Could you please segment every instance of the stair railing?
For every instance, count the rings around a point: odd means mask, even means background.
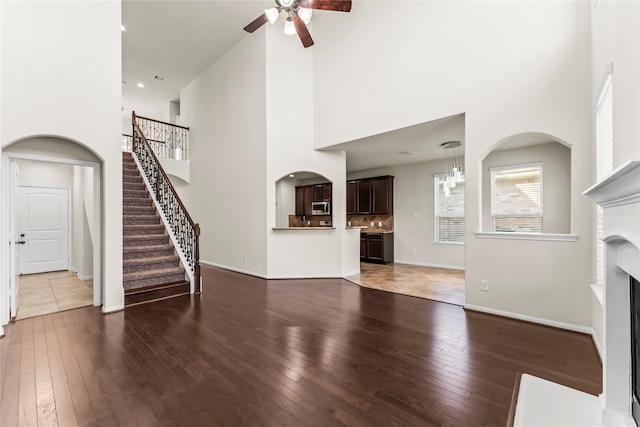
[[[157,157],[178,160],[188,160],[189,156],[188,148],[189,140],[189,128],[164,122],[157,120],[135,115],[133,111],[133,122],[137,123],[141,130]]]
[[[132,115],[133,135],[133,153],[135,153],[157,201],[167,220],[182,253],[187,262],[186,268],[190,269],[194,277],[194,286],[195,292],[201,292],[199,253],[199,244],[200,228],[199,224],[194,222],[181,200],[161,165],[153,149],[136,120],[135,111]]]

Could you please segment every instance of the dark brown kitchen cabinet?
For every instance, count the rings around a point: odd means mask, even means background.
[[[325,184],[320,184],[313,186],[313,202],[331,202],[332,196],[332,183],[327,183]]]
[[[357,214],[356,191],[356,181],[348,181],[346,188],[346,211],[347,215],[353,215]]]
[[[322,201],[327,202],[331,202],[332,200],[332,183],[322,184],[322,192],[323,190],[322,197]]]
[[[312,205],[314,193],[314,189],[313,186],[303,186],[301,187],[296,187],[295,200],[295,212],[296,216],[312,216]]]
[[[364,214],[371,214],[371,181],[367,179],[368,180],[362,180],[356,181],[357,202],[357,214],[361,215]]]
[[[370,214],[379,215],[393,215],[393,176],[383,176],[381,177],[369,178],[350,181],[347,182],[346,196],[346,205],[347,215],[366,215]]]
[[[393,233],[361,233],[360,252],[360,258],[362,262],[381,263],[385,264],[394,262],[394,246]]]
[[[381,215],[379,214],[392,215],[393,213],[393,177],[391,176],[375,177],[371,179],[371,191],[372,197],[371,206],[372,204],[371,212],[372,214]]]

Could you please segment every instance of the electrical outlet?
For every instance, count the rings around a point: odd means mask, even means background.
[[[489,291],[489,282],[486,280],[481,280],[480,285],[481,291]]]
[[[412,250],[413,254],[417,254],[418,250],[417,252],[417,248],[413,248]]]
[[[413,212],[413,218],[418,218],[419,216],[419,212]]]
[[[374,222],[372,220],[370,225],[373,227],[374,226]]]
[[[297,261],[295,260],[293,261],[292,262],[292,269],[297,269],[298,265]]]
[[[248,259],[246,254],[244,254],[243,257],[243,262],[247,262],[247,258]]]
[[[379,221],[378,223],[378,227],[382,227],[382,221]]]

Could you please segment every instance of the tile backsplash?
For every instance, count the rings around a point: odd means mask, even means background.
[[[360,226],[367,227],[371,230],[373,229],[383,231],[394,231],[394,222],[393,215],[347,215],[347,227],[350,220],[351,222],[351,226]],[[380,222],[382,222],[382,226],[378,226]],[[371,222],[375,223],[372,227]]]
[[[303,216],[289,215],[289,227],[300,227],[307,226],[316,227],[320,226],[320,221],[331,221],[333,217],[329,215],[325,216],[316,216],[318,215],[311,216],[307,216],[306,219],[309,223],[304,225],[302,217]]]

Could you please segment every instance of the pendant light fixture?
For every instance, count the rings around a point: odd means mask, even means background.
[[[456,184],[464,181],[464,173],[460,164],[457,158],[458,151],[462,145],[460,141],[449,141],[441,144],[441,148],[452,151],[452,167],[444,174],[443,183],[443,188],[445,193],[445,197],[449,197],[451,188],[455,188]]]

